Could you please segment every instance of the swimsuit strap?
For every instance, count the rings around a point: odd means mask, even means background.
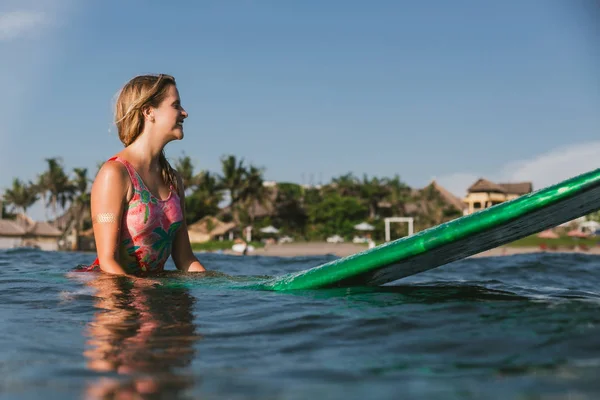
[[[126,168],[128,172],[133,185],[134,185],[135,190],[140,191],[144,190],[148,190],[145,184],[133,166],[126,160],[118,156],[114,156],[107,161],[117,161],[122,163]],[[173,185],[169,183],[169,190],[174,193],[178,194]]]
[[[114,156],[107,161],[117,161],[123,164],[127,170],[135,190],[140,192],[145,186],[139,175],[132,165],[126,160],[118,156]]]

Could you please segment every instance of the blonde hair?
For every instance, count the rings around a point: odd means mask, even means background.
[[[164,74],[157,75],[143,75],[135,77],[125,84],[118,95],[115,107],[115,122],[120,140],[126,147],[133,143],[140,135],[144,127],[144,120],[143,109],[148,106],[158,107],[166,96],[168,89],[170,85],[176,86],[175,77]],[[175,171],[167,160],[163,150],[159,157],[159,163],[163,179],[166,185],[172,185],[175,189],[179,191],[179,186]]]

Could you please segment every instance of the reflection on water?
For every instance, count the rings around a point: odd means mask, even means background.
[[[194,299],[184,287],[166,287],[155,281],[147,279],[135,279],[102,275],[88,283],[96,290],[95,312],[93,319],[85,330],[87,337],[85,356],[87,361],[87,368],[100,374],[101,378],[93,382],[87,389],[86,398],[132,398],[159,393],[163,395],[175,396],[193,385],[192,377],[186,373],[186,369],[194,359],[194,343],[201,338],[195,329],[193,311]]]
[[[22,251],[0,253],[0,366],[0,398],[167,399],[195,398],[226,399],[395,399],[400,397],[426,399],[599,398],[600,298],[600,256],[568,254],[540,254],[466,260],[396,282],[395,286],[338,288],[284,292],[265,291],[257,284],[262,276],[281,276],[329,260],[325,258],[295,259],[203,255],[220,273],[187,274],[174,271],[147,279],[118,278],[103,274],[73,272],[65,277],[65,265],[74,265],[87,255]]]

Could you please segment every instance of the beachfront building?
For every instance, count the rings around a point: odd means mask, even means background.
[[[23,215],[18,215],[16,220],[0,219],[0,249],[24,247],[31,247],[38,248],[42,250],[55,251],[59,249],[59,241],[62,235],[61,231],[46,222],[42,222],[34,221]]]
[[[485,179],[481,178],[467,189],[467,195],[462,201],[467,205],[465,215],[474,213],[478,211],[516,198],[533,191],[533,187],[531,182],[508,183],[495,183]]]

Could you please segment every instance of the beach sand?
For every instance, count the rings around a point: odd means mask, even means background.
[[[367,246],[348,243],[335,244],[323,242],[305,242],[301,243],[277,244],[258,249],[247,254],[250,256],[254,255],[261,256],[293,257],[303,256],[326,255],[331,254],[339,257],[343,257],[367,250]],[[541,252],[555,253],[576,252],[591,254],[600,254],[600,247],[593,247],[588,250],[584,251],[578,248],[573,249],[561,248],[557,250],[542,250],[537,247],[518,247],[503,246],[482,252],[473,256],[474,257],[504,256],[517,254]],[[239,255],[238,253],[228,250],[223,253]]]

